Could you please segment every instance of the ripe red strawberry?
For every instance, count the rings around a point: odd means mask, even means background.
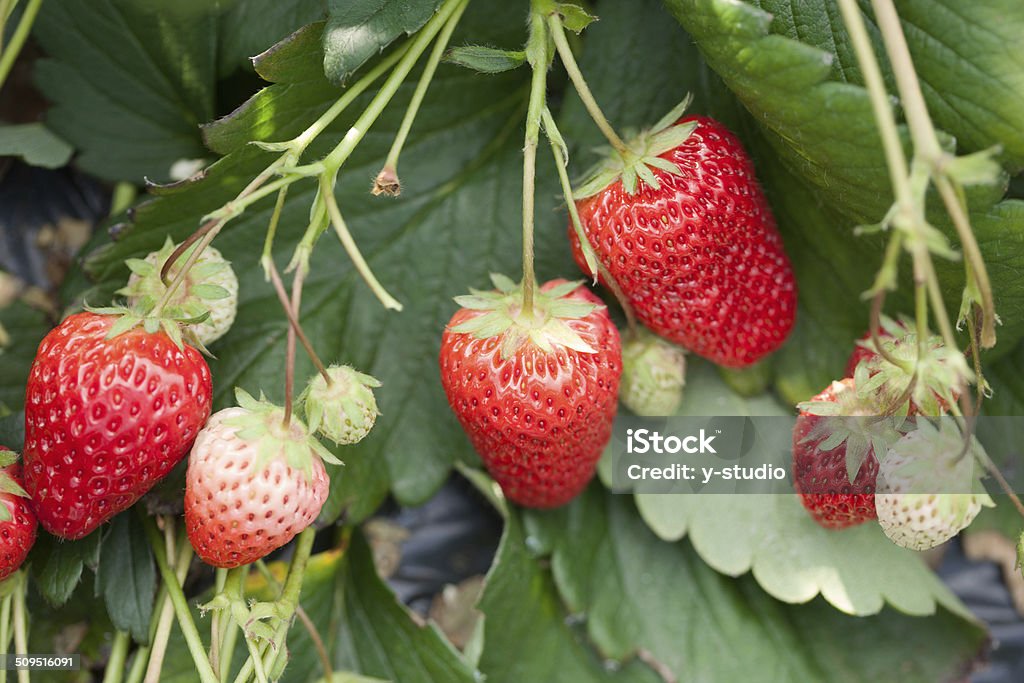
[[[186,529],[191,544],[202,561],[216,567],[231,568],[254,562],[287,543],[316,519],[328,494],[330,482],[322,461],[339,462],[310,433],[305,425],[293,416],[285,427],[283,409],[238,391],[239,407],[227,408],[214,414],[196,439],[189,458],[184,505]]]
[[[779,348],[793,327],[796,310],[796,282],[773,217],[756,177],[754,168],[739,140],[720,123],[703,116],[678,117],[679,107],[649,131],[630,142],[628,159],[613,152],[575,194],[581,227],[598,260],[617,283],[641,322],[654,332],[720,365],[738,367],[749,365]],[[570,221],[569,234],[577,264],[591,275],[575,229]]]
[[[28,495],[22,487],[22,465],[16,462],[16,455],[0,445],[0,504],[0,581],[7,578],[21,567],[35,542],[37,530],[37,520],[28,503]]]
[[[152,333],[141,327],[125,329],[132,319],[86,312],[69,317],[42,340],[30,371],[26,395],[25,483],[40,523],[52,534],[71,539],[83,537],[120,512],[132,505],[181,460],[210,413],[212,388],[209,368],[200,353],[188,345],[179,346],[162,328]]]
[[[865,438],[863,430],[867,423],[857,417],[876,415],[876,410],[858,399],[851,378],[833,383],[809,402],[800,405],[800,412],[793,430],[793,466],[794,486],[804,506],[819,524],[829,529],[842,529],[876,518],[874,495],[879,467],[870,438]],[[856,476],[851,483],[849,463],[852,458]],[[851,420],[843,421],[842,416],[852,416]]]
[[[532,316],[522,313],[522,289],[503,276],[493,276],[498,290],[455,299],[463,307],[453,315],[443,335],[440,356],[441,379],[450,405],[488,469],[509,499],[527,507],[550,508],[565,504],[585,488],[594,473],[598,459],[611,434],[622,367],[620,337],[601,301],[580,284],[555,279],[536,292]]]

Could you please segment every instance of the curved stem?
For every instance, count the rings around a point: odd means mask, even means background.
[[[287,197],[288,185],[280,189],[272,212],[264,242],[263,250],[261,256],[261,262],[263,263],[272,258],[273,245],[284,204]],[[269,280],[269,273],[265,273],[265,278]]]
[[[276,267],[272,260],[266,265],[271,275],[271,280],[280,302],[292,329],[294,329],[298,338],[318,372],[322,375],[329,386],[331,381],[326,369],[316,353],[311,343],[303,330],[292,309],[289,298]]]
[[[103,683],[121,683],[125,670],[125,665],[127,654],[131,640],[130,635],[125,631],[118,630],[115,635],[107,665],[106,670],[102,679]]]
[[[628,146],[618,135],[612,127],[600,108],[588,86],[577,63],[566,38],[561,18],[557,13],[550,15],[547,20],[554,43],[563,64],[581,100],[594,122],[611,145],[619,154],[624,155],[629,153]]]
[[[29,0],[9,43],[5,46],[0,57],[0,87],[1,89],[11,71],[15,62],[31,31],[32,26],[42,4],[42,0]]]
[[[390,169],[393,173],[397,172],[399,157],[416,116],[450,39],[469,0],[461,0],[443,27],[426,62],[422,73],[399,128],[385,162],[385,169]]]
[[[535,187],[536,163],[536,153],[546,97],[546,78],[549,61],[547,38],[543,15],[535,9],[530,18],[530,33],[526,49],[528,60],[532,69],[530,94],[525,126],[522,197],[522,275],[523,313],[527,316],[532,315],[536,280],[534,269]]]
[[[328,681],[333,680],[333,669],[328,651],[316,626],[300,603],[296,608],[295,614],[302,623],[316,650],[324,673],[323,680]],[[256,564],[258,569],[269,585],[273,585],[280,594],[282,588],[280,584],[270,571],[263,560],[257,560]]]
[[[334,229],[357,271],[375,295],[385,308],[400,311],[402,310],[402,304],[389,294],[385,288],[381,285],[365,260],[351,235],[343,218],[334,195],[334,188],[336,173],[326,174],[320,176],[321,193]]]
[[[203,643],[190,611],[187,600],[175,574],[171,569],[159,534],[152,520],[145,513],[140,513],[148,537],[161,575],[169,595],[181,630],[202,683],[218,683],[218,679],[211,666]]]

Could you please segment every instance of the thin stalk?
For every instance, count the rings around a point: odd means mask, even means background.
[[[285,201],[287,197],[288,185],[279,190],[277,199],[268,225],[261,257],[261,263],[272,258],[273,245]],[[266,278],[269,279],[269,274],[266,274]]]
[[[286,426],[290,423],[294,397],[294,382],[296,335],[294,326],[289,325],[286,348],[285,385],[285,414],[283,419]],[[294,274],[292,286],[291,309],[298,322],[301,312],[301,301],[304,271],[300,267]]]
[[[283,591],[277,602],[290,612],[278,628],[278,632],[275,636],[275,643],[280,645],[267,653],[266,669],[270,672],[274,670],[278,658],[284,650],[283,644],[293,615],[300,604],[299,600],[304,577],[315,538],[315,531],[311,526],[299,533]]]
[[[892,356],[882,343],[880,335],[880,320],[886,295],[885,290],[879,290],[872,299],[870,315],[869,332],[876,351],[882,358],[896,366],[901,368],[909,374],[913,372],[913,366],[903,361]]]
[[[980,340],[982,348],[991,348],[996,344],[995,321],[995,307],[991,284],[985,263],[973,233],[965,207],[951,181],[946,176],[936,176],[934,182],[957,231],[963,249],[968,282],[975,279],[981,298],[982,322]]]
[[[7,595],[0,602],[0,657],[7,657],[11,634],[11,607],[13,598],[12,595]],[[7,683],[7,669],[0,670],[0,683]]]
[[[144,683],[155,683],[159,681],[175,615],[169,592],[165,588],[158,603],[158,621],[152,637],[149,652],[148,664],[145,671]],[[175,578],[178,585],[182,584],[187,576],[193,553],[192,545],[183,537],[177,545],[173,569]],[[175,545],[172,526],[168,525],[165,529],[165,545],[167,549],[173,549]]]
[[[464,0],[447,0],[437,13],[418,33],[374,98],[349,130],[341,142],[323,159],[323,165],[328,169],[337,170],[355,148],[386,106],[391,100],[415,64],[426,48],[443,27],[449,18]]]
[[[296,608],[295,614],[302,623],[316,650],[324,673],[323,680],[328,681],[333,680],[333,668],[324,642],[316,626],[300,603]],[[264,577],[268,584],[274,586],[279,594],[282,588],[280,584],[270,571],[263,560],[256,560],[257,568]]]
[[[12,608],[13,612],[13,622],[15,653],[19,655],[28,655],[27,632],[27,614],[26,597],[27,579],[22,573],[17,579],[18,585],[14,587]],[[18,683],[31,683],[28,669],[18,669],[17,674]]]
[[[163,580],[173,605],[177,620],[202,683],[218,683],[218,679],[210,664],[200,635],[197,629],[181,586],[169,565],[159,533],[151,519],[142,513],[143,522]]]
[[[219,670],[221,635],[221,614],[222,610],[214,610],[211,616],[210,631],[210,644],[209,657],[212,667],[215,671]],[[227,570],[222,568],[218,568],[215,573],[214,595],[218,595],[223,592],[226,579]]]
[[[222,653],[219,672],[221,681],[227,681],[230,671],[238,634],[240,629],[233,619],[227,616],[223,619],[224,631],[222,635],[221,649]],[[244,579],[248,568],[244,566],[227,571],[223,591],[231,599],[244,600],[243,587]]]
[[[522,275],[523,314],[528,317],[532,314],[536,281],[534,266],[535,192],[536,154],[546,95],[546,78],[549,59],[544,17],[536,10],[531,15],[527,52],[532,71],[530,94],[525,125],[522,197]]]
[[[432,50],[428,57],[421,75],[392,145],[386,158],[382,175],[389,172],[396,185],[393,192],[381,186],[381,192],[397,194],[400,189],[397,178],[398,163],[401,152],[423,100],[452,35],[469,1],[461,0],[439,34]],[[377,187],[375,183],[375,194],[378,194]]]
[[[272,260],[267,264],[271,277],[271,281],[291,326],[295,331],[298,338],[310,359],[319,373],[324,377],[329,386],[331,381],[326,369],[303,330],[293,311],[286,291],[277,269]]]
[[[172,281],[167,286],[166,290],[154,308],[151,315],[155,317],[159,316],[172,299],[174,294],[205,250],[228,222],[242,213],[248,206],[299,179],[299,176],[286,176],[264,186],[253,190],[248,194],[230,202],[217,213],[222,213],[200,228],[198,232],[203,233],[202,237]],[[187,247],[187,239],[166,261],[162,270],[163,278]]]
[[[136,649],[131,665],[126,678],[125,683],[142,683],[143,678],[151,650],[147,645]]]
[[[876,123],[882,140],[889,172],[890,178],[908,178],[909,172],[898,130],[887,95],[879,98],[874,94],[886,92],[883,76],[878,63],[874,58],[873,47],[858,6],[855,0],[840,0],[839,4],[845,24],[858,59],[874,112]]]
[[[118,630],[115,635],[103,680],[103,683],[121,683],[125,672],[125,664],[131,638],[128,632]]]
[[[374,82],[390,69],[407,53],[412,40],[385,57],[372,68],[362,77],[346,89],[345,93],[295,139],[297,150],[299,154],[331,124],[346,108]]]
[[[338,237],[357,271],[377,298],[386,308],[401,311],[403,307],[379,282],[362,255],[343,218],[334,195],[334,185],[336,181],[336,173],[320,175],[321,192],[332,224]]]
[[[611,145],[619,154],[624,156],[630,153],[628,147],[615,131],[606,118],[589,88],[577,63],[567,40],[561,18],[556,12],[548,16],[547,21],[556,49],[569,76],[581,100],[594,122]]]
[[[42,4],[42,0],[29,0],[15,30],[0,56],[0,89],[3,86],[19,54],[31,31],[32,26]]]

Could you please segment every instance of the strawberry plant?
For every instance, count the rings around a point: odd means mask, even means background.
[[[36,290],[9,276],[0,281],[0,444],[0,613],[0,654],[79,654],[78,670],[0,674],[0,681],[214,682],[727,681],[942,681],[966,677],[988,657],[988,627],[940,580],[918,553],[979,529],[998,529],[1007,548],[1019,540],[1024,512],[1012,480],[1013,424],[985,418],[1023,415],[1024,268],[1024,9],[1017,0],[805,0],[522,0],[235,0],[225,3],[130,0],[0,0],[0,149],[22,167],[66,168],[102,183],[111,201],[72,258]],[[669,426],[674,415],[768,419],[785,451],[792,488],[786,494],[657,494],[613,479],[617,429],[642,418]],[[473,542],[491,550],[484,578],[451,569],[432,590],[429,623],[387,563],[395,544],[380,525],[437,500],[451,485],[504,531]],[[0,266],[20,273],[13,249]]]

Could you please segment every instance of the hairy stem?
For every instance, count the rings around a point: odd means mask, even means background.
[[[27,587],[27,576],[20,572],[17,576],[17,584],[14,588],[12,605],[13,613],[13,622],[15,653],[19,655],[27,655],[28,651],[26,591]],[[17,672],[18,683],[30,683],[29,670],[20,668]]]
[[[546,30],[543,15],[535,9],[530,17],[530,33],[526,50],[532,71],[530,94],[525,127],[522,196],[522,275],[523,313],[527,316],[532,315],[536,282],[534,266],[535,193],[536,153],[546,96],[546,78],[549,61]]]
[[[556,49],[575,89],[593,121],[614,149],[620,154],[626,156],[629,152],[628,147],[615,131],[606,118],[589,88],[577,63],[567,40],[561,19],[558,14],[551,14],[547,20]]]
[[[265,262],[273,257],[273,246],[282,211],[287,197],[288,186],[280,188],[271,216],[265,238],[261,258],[261,263]],[[265,275],[269,280],[269,274]]]
[[[164,546],[153,521],[146,515],[140,512],[161,575],[171,600],[177,620],[202,683],[218,683],[218,679],[210,664],[200,635],[191,614],[186,597],[176,576],[169,565]]]
[[[145,673],[145,683],[158,683],[174,621],[174,610],[168,590],[164,587],[157,602],[157,608],[154,614],[158,620],[150,641],[148,664]],[[173,535],[173,525],[167,523],[165,527],[165,552],[176,550],[174,563],[172,567],[177,584],[181,585],[186,579],[193,554],[193,550],[183,532],[176,544]]]
[[[301,622],[314,645],[324,673],[323,680],[328,681],[333,680],[333,669],[328,651],[316,626],[300,603],[295,610],[296,616]],[[257,560],[256,565],[268,584],[273,586],[280,593],[283,588],[270,571],[263,560]]]
[[[294,381],[296,338],[295,326],[289,325],[286,347],[285,413],[284,420],[286,426],[290,422],[294,399]],[[297,322],[301,313],[301,301],[304,273],[304,269],[300,268],[295,271],[293,278],[291,300],[291,309]]]

